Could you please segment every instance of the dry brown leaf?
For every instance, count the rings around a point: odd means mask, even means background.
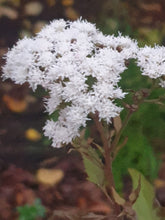
[[[5,94],[2,99],[8,108],[9,109],[14,112],[20,113],[25,111],[26,109],[28,104],[26,100],[25,99],[21,100],[19,100],[15,99],[10,96],[6,94]]]
[[[36,197],[36,196],[33,190],[31,189],[29,189],[25,187],[20,187],[20,189],[17,189],[15,193],[16,193],[15,196],[15,201],[17,206],[21,206],[27,203],[29,204],[33,204]]]
[[[154,181],[154,184],[156,188],[160,188],[165,187],[165,180],[157,179]]]
[[[59,183],[63,178],[64,176],[64,172],[62,170],[58,169],[46,169],[42,168],[38,170],[36,175],[38,182],[39,182],[46,185],[52,186]]]
[[[62,5],[65,6],[72,6],[74,4],[74,0],[62,0]]]
[[[11,19],[17,19],[18,17],[18,12],[15,10],[9,7],[0,6],[0,17],[5,16],[6,16]]]

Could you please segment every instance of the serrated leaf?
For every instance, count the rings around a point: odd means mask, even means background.
[[[133,206],[133,208],[136,212],[138,220],[162,220],[162,218],[158,217],[157,214],[157,209],[153,207],[153,206],[155,195],[153,186],[148,182],[142,174],[134,169],[129,169],[129,172],[131,176],[133,183],[133,188],[136,188],[138,183],[139,175],[141,175],[141,189],[138,197],[136,201]]]

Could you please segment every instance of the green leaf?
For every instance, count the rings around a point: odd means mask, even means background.
[[[129,196],[129,200],[133,205],[135,203],[139,195],[141,188],[141,176],[139,176],[138,184],[136,189],[133,190]]]
[[[58,109],[56,110],[49,116],[50,118],[51,119],[56,122],[58,120],[59,114],[59,110]]]
[[[36,199],[33,205],[29,205],[27,204],[23,206],[17,207],[17,210],[19,214],[19,220],[34,220],[38,217],[44,217],[45,215],[46,210],[45,210],[44,206],[42,206],[40,199]]]
[[[88,126],[85,130],[85,132],[84,137],[86,141],[90,136],[90,130]]]
[[[139,195],[139,196],[133,206],[133,209],[136,211],[137,217],[138,220],[162,220],[161,218],[157,216],[157,210],[153,205],[155,197],[155,194],[153,186],[148,182],[142,174],[134,169],[129,169],[129,172],[131,176],[133,183],[133,188],[136,188],[139,180],[139,176],[141,176],[141,189]]]
[[[81,152],[85,169],[86,172],[88,176],[88,180],[93,183],[99,186],[104,186],[105,179],[104,176],[104,171],[102,163],[95,149],[92,149],[92,147],[89,147],[86,152]]]

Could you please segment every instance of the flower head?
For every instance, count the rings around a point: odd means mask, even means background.
[[[120,75],[126,68],[125,61],[131,58],[135,58],[138,50],[137,43],[128,37],[124,37],[120,35],[117,37],[113,36],[106,36],[96,29],[95,25],[81,19],[73,22],[66,21],[62,20],[55,20],[45,27],[35,37],[30,39],[26,38],[18,42],[6,55],[6,64],[3,69],[4,73],[3,75],[4,79],[9,78],[20,84],[28,82],[34,90],[40,85],[50,92],[50,97],[46,101],[46,109],[50,114],[59,108],[59,116],[58,121],[48,121],[44,129],[47,136],[53,139],[53,146],[59,147],[61,143],[68,143],[79,134],[79,130],[81,126],[86,126],[86,121],[89,120],[88,114],[98,112],[99,118],[105,120],[109,123],[113,117],[117,116],[122,109],[115,104],[115,100],[123,98],[126,94],[118,87],[118,83],[121,77]]]
[[[159,78],[160,80],[160,85],[165,88],[163,80],[160,78],[163,76],[165,76],[165,47],[161,47],[157,46],[153,47],[145,46],[144,48],[140,48],[138,52],[137,59],[137,65],[140,66],[142,73],[142,75],[144,75],[148,76],[153,79],[155,79]]]

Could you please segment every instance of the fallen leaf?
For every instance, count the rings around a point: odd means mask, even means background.
[[[43,9],[43,5],[39,2],[35,1],[37,2],[30,2],[26,4],[24,10],[26,15],[32,16],[36,16],[40,14],[41,13]]]
[[[65,6],[70,6],[74,4],[74,0],[62,0],[62,5]]]
[[[17,206],[21,206],[27,203],[29,204],[33,204],[34,201],[36,197],[35,192],[31,189],[26,188],[24,185],[19,184],[16,188],[15,191],[15,201]]]
[[[165,180],[157,179],[155,179],[154,184],[156,188],[160,188],[165,187]]]
[[[41,134],[36,130],[32,128],[29,128],[29,129],[25,131],[25,136],[28,140],[33,141],[39,141],[41,138]]]
[[[59,183],[63,178],[64,176],[64,172],[62,170],[58,169],[46,169],[42,168],[38,170],[36,175],[38,182],[39,182],[46,185],[52,186]]]
[[[14,99],[14,98],[6,94],[5,94],[2,99],[8,108],[9,109],[14,112],[20,113],[25,111],[27,107],[28,104],[26,100],[25,99],[21,100]]]
[[[18,15],[18,12],[15,10],[11,8],[4,6],[6,7],[0,6],[0,17],[5,16],[6,16],[11,19],[17,19]]]

